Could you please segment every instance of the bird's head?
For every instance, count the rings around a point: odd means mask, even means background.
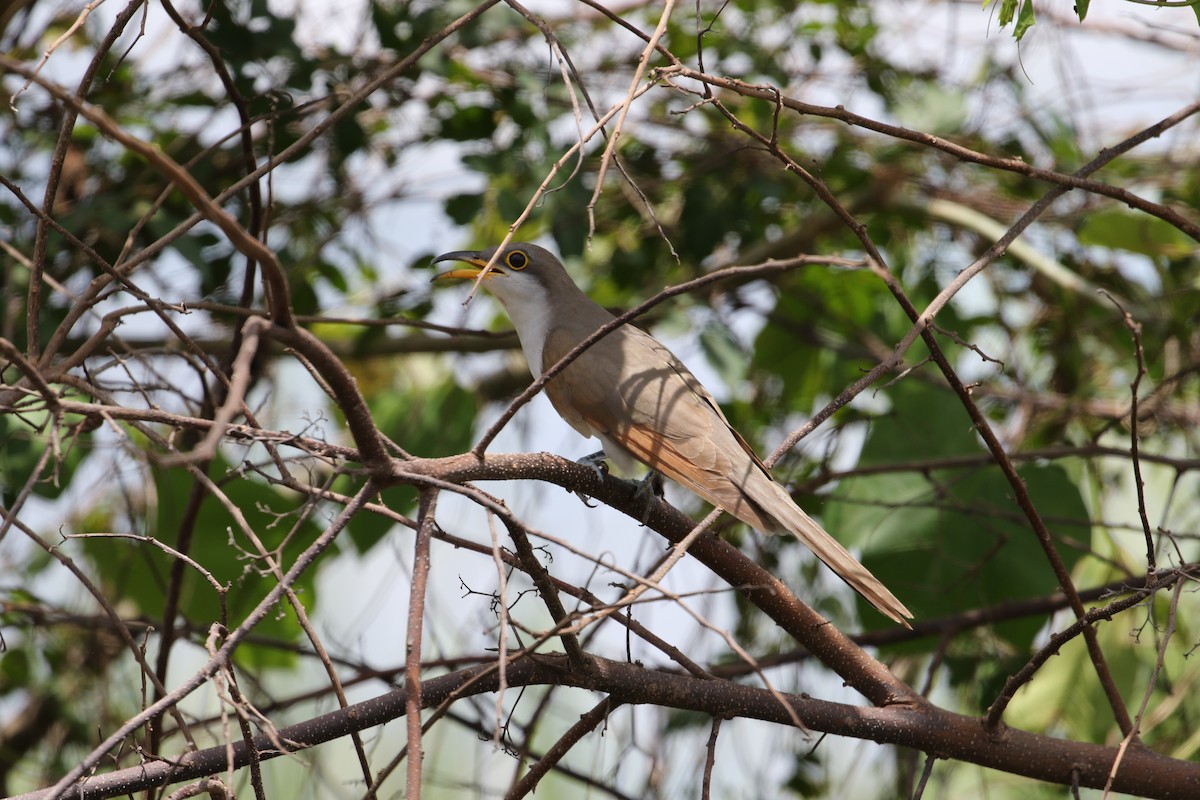
[[[455,251],[438,256],[433,263],[460,262],[470,266],[437,274],[433,279],[435,283],[476,280],[495,254],[495,262],[484,277],[482,285],[495,295],[509,309],[532,302],[546,302],[547,298],[560,297],[565,292],[569,295],[579,291],[557,258],[543,247],[527,243],[510,243],[496,255],[499,248],[494,247],[478,251]]]

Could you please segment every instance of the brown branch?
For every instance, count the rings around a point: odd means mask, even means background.
[[[697,677],[712,677],[703,667],[693,661],[682,651],[627,615],[616,615],[611,618],[679,665],[684,670]],[[549,595],[560,592],[598,608],[605,606],[604,601],[586,589],[555,578],[535,561],[548,579],[551,589],[538,589]],[[513,454],[507,455],[486,455],[485,462],[495,468],[504,469],[503,465],[513,464],[517,470],[535,469],[544,463],[545,457],[540,455]],[[327,490],[305,485],[294,480],[265,477],[272,482],[316,498],[344,505],[352,498]],[[487,545],[446,532],[439,527],[434,528],[433,537],[458,549],[490,557],[494,556],[493,550]],[[416,522],[401,515],[382,504],[368,503],[363,509],[411,529],[417,528]],[[505,565],[527,571],[529,565],[518,555],[502,550],[499,555]],[[504,517],[505,524],[519,527],[519,521]],[[569,619],[564,608],[563,620]]]
[[[304,328],[273,326],[269,332],[270,336],[293,348],[311,362],[329,386],[340,409],[345,416],[348,427],[361,453],[362,463],[369,468],[382,468],[390,460],[382,436],[376,427],[366,402],[357,388],[357,382],[344,365],[319,338]]]
[[[505,518],[504,523],[515,546],[517,557],[522,568],[533,581],[556,626],[561,629],[570,623],[569,616],[558,595],[558,590],[553,582],[549,573],[537,558],[530,543],[525,528],[513,519]],[[578,668],[583,666],[584,654],[576,634],[564,631],[560,637],[564,650]]]
[[[960,160],[1029,177],[1058,187],[1063,191],[1078,189],[1093,194],[1105,196],[1167,222],[1195,240],[1200,241],[1200,226],[1170,207],[1147,200],[1123,188],[1088,179],[1079,173],[1067,174],[1037,167],[1019,159],[991,156],[927,133],[885,123],[851,112],[842,107],[826,107],[803,102],[780,94],[774,87],[749,84],[736,79],[716,76],[679,65],[657,69],[657,77],[682,77],[728,90],[740,95],[779,104],[799,114],[829,118],[889,136],[940,150]],[[1177,112],[1185,117],[1200,113],[1200,103],[1194,103]],[[1161,130],[1148,135],[1157,137]]]
[[[1034,393],[1017,388],[1001,386],[983,386],[975,388],[976,393],[982,397],[1024,403],[1037,408],[1055,411],[1064,410],[1083,416],[1089,416],[1118,421],[1124,421],[1130,418],[1130,408],[1128,402],[1102,399],[1083,399],[1047,392]],[[1139,404],[1138,421],[1153,417],[1162,419],[1173,424],[1188,426],[1200,426],[1200,406],[1184,403],[1167,404],[1160,396],[1155,396],[1164,390],[1162,381],[1153,393],[1144,402]],[[1190,374],[1196,372],[1200,365],[1195,365],[1184,371]]]
[[[261,335],[269,329],[270,323],[262,317],[250,317],[242,327],[241,347],[233,363],[225,401],[213,416],[213,424],[198,445],[190,452],[165,456],[160,459],[160,465],[168,467],[188,463],[208,462],[216,456],[218,444],[234,418],[243,410],[245,397],[251,383],[251,369],[258,348]]]
[[[266,800],[266,794],[262,780],[261,765],[261,760],[253,743],[254,736],[248,716],[243,710],[249,705],[242,694],[236,678],[236,672],[231,668],[226,669],[229,695],[237,711],[236,715],[240,732],[249,757],[250,777],[250,783],[254,791],[256,800]],[[356,731],[351,737],[357,740],[358,735]]]
[[[568,489],[595,493],[594,472],[548,454],[489,454],[480,463],[463,455],[446,459],[420,460],[403,465],[406,470],[436,474],[450,481],[539,479],[552,481]],[[997,621],[1053,611],[1068,603],[1064,596],[1055,596],[971,611],[937,620],[918,621],[912,634],[904,631],[878,631],[853,637],[862,645],[875,646],[906,640],[917,636],[940,635],[949,629],[964,629]],[[232,426],[228,433],[234,440],[275,442],[296,447],[306,453],[321,454],[341,459],[359,460],[356,450],[286,433]],[[140,419],[178,427],[211,428],[211,421],[186,417],[150,409],[142,410],[63,401],[63,412],[77,414],[110,414],[115,418]],[[987,454],[928,462],[922,461],[862,468],[844,473],[832,473],[822,476],[821,483],[853,475],[908,470],[973,466],[989,463],[993,457]],[[1059,457],[1096,455],[1128,457],[1128,452],[1118,448],[1089,447],[1085,448],[1049,448],[1013,454],[1012,459],[1038,459]],[[652,643],[697,675],[704,672],[675,648],[654,637]],[[1122,581],[1080,593],[1081,599],[1090,600],[1125,586],[1132,588],[1145,584],[1141,581]],[[640,517],[640,506],[634,508],[621,493],[619,480],[609,499],[619,507],[626,505],[631,516]],[[600,604],[599,599],[556,580],[557,591],[566,591],[594,605]],[[1143,453],[1142,458],[1171,464],[1180,469],[1192,469],[1198,465]],[[486,548],[456,537],[444,535],[458,547],[475,548],[482,554],[491,553]],[[404,520],[381,506],[372,506],[377,513],[387,513],[405,525]],[[284,480],[279,482],[299,491],[307,491],[307,487]],[[329,493],[322,493],[338,503],[348,501]],[[648,631],[640,630],[638,636],[653,636]],[[513,558],[512,565],[521,566],[520,560]]]
[[[493,332],[468,332],[460,335],[442,336],[414,334],[397,337],[372,338],[368,341],[338,340],[325,341],[327,346],[338,358],[357,360],[429,353],[485,353],[516,349],[519,343],[513,330]],[[178,352],[178,347],[169,338],[150,336],[123,336],[120,341],[123,346],[134,352],[147,352],[155,354]],[[210,355],[227,353],[233,341],[232,337],[217,334],[206,336],[190,336],[191,344]],[[65,347],[73,351],[88,343],[90,352],[112,332],[110,328],[100,336],[93,334],[86,339],[73,337],[64,340]],[[376,323],[388,326],[408,325],[408,320],[352,320],[344,324],[374,327]],[[298,317],[297,322],[301,324],[321,323],[329,321],[318,317]],[[119,309],[122,314],[138,313],[146,309]],[[248,309],[245,316],[253,316],[257,313]],[[186,308],[194,309],[198,304],[188,303]],[[268,351],[273,355],[278,355],[278,348]]]
[[[797,491],[811,492],[822,486],[856,477],[912,472],[925,473],[930,471],[961,469],[987,466],[994,463],[994,456],[990,453],[982,453],[941,457],[883,464],[867,464],[844,470],[822,471],[809,480],[795,484]],[[1049,447],[1010,452],[1008,457],[1014,461],[1034,461],[1073,458],[1117,458],[1126,459],[1132,456],[1131,451],[1117,447],[1097,445]],[[1200,469],[1200,458],[1184,458],[1152,453],[1139,452],[1140,461],[1169,466],[1180,473]]]
[[[563,764],[560,761],[552,767],[555,773],[569,778],[582,784],[590,790],[602,793],[618,800],[636,800],[633,797],[620,791],[611,785]],[[489,730],[485,725],[453,711],[448,711],[445,716],[450,720],[473,732],[483,740],[494,740],[497,735],[495,730]],[[529,758],[539,760],[544,756],[529,746],[530,742],[527,740],[520,749],[517,758],[523,760]]]
[[[50,386],[42,372],[26,358],[14,344],[4,339],[0,339],[0,356],[6,357],[11,362],[23,373],[25,377],[37,390],[49,410],[56,411],[60,408],[58,393]]]
[[[16,516],[19,507],[10,513],[0,507],[0,514],[5,524],[16,528],[66,568],[85,590],[90,594],[105,613],[114,630],[132,655],[141,673],[157,691],[166,692],[165,688],[146,659],[144,651],[134,639],[130,628],[125,625],[116,609],[103,592],[91,579],[62,549],[45,540]],[[170,711],[180,728],[185,739],[194,748],[195,742],[183,717],[177,708],[171,707]]]
[[[1156,568],[1156,548],[1146,509],[1145,486],[1141,469],[1139,425],[1138,427],[1139,390],[1141,382],[1146,373],[1145,360],[1141,337],[1141,326],[1129,312],[1125,310],[1115,298],[1105,293],[1122,314],[1123,322],[1130,332],[1133,341],[1136,367],[1135,374],[1130,384],[1130,460],[1132,466],[1139,518],[1141,523],[1145,539],[1148,572],[1152,577]]]
[[[701,800],[711,800],[711,790],[712,776],[716,758],[716,748],[721,721],[720,717],[713,717],[710,727],[710,734],[706,746],[706,753],[701,788]]]
[[[901,357],[919,334],[936,363],[971,419],[973,425],[1000,466],[1013,491],[1018,506],[1026,516],[1061,587],[1069,599],[1077,619],[1082,619],[1086,613],[1049,531],[1031,499],[1025,486],[987,420],[943,353],[930,327],[935,315],[965,283],[998,258],[1009,244],[1047,209],[1053,201],[1074,187],[1063,184],[1053,187],[1036,202],[979,258],[956,276],[922,312],[918,311],[890,271],[863,224],[859,223],[825,185],[779,148],[777,141],[754,130],[717,100],[711,102],[723,114],[733,127],[755,140],[789,169],[799,176],[857,237],[873,261],[876,272],[913,323],[913,327],[896,347],[895,354],[839,396],[807,424],[791,434],[764,463],[771,464],[846,401],[848,391],[866,389],[866,378],[873,380],[900,363]],[[1162,133],[1200,111],[1200,102],[1186,107],[1101,152],[1075,173],[1075,177],[1084,178],[1139,144]],[[1131,731],[1133,723],[1109,668],[1093,628],[1085,626],[1083,632],[1089,655],[1118,725],[1124,735]],[[777,89],[763,98],[781,102]]]
[[[27,351],[31,359],[37,360],[40,354],[39,325],[41,308],[40,293],[48,240],[48,228],[46,221],[53,209],[78,113],[77,107],[68,103],[59,128],[59,134],[51,161],[36,231],[26,309]],[[102,63],[133,17],[144,4],[144,0],[132,0],[116,16],[112,25],[98,46],[83,74],[72,99],[78,104],[87,94]]]
[[[1064,630],[1052,635],[1046,645],[1041,648],[1020,671],[1008,678],[1000,694],[988,709],[985,724],[989,730],[995,730],[999,725],[1004,711],[1021,686],[1027,684],[1038,670],[1068,642],[1089,630],[1094,630],[1094,624],[1101,620],[1111,620],[1112,616],[1137,605],[1156,592],[1193,577],[1192,570],[1178,569],[1161,575],[1157,581],[1148,576],[1147,585],[1135,591],[1129,596],[1089,611]],[[1134,729],[1132,725],[1125,735],[1129,736]]]
[[[518,800],[533,793],[542,777],[558,764],[575,745],[585,736],[607,720],[610,714],[621,705],[621,701],[606,697],[589,711],[581,715],[577,721],[530,769],[522,778],[505,796],[505,800]],[[592,666],[590,662],[577,665],[575,669],[584,671]]]
[[[436,525],[435,518],[438,496],[437,490],[426,490],[420,493],[417,534],[415,540],[407,625],[405,682],[408,761],[406,779],[406,798],[420,799],[423,756],[422,731],[419,711],[422,707],[421,658],[426,591],[430,566],[430,552],[431,532]],[[370,775],[366,774],[367,782],[370,783]]]
[[[1113,782],[1117,775],[1129,746],[1136,741],[1136,736],[1140,733],[1147,709],[1165,667],[1165,661],[1169,644],[1176,631],[1179,599],[1185,584],[1181,581],[1175,584],[1168,606],[1168,617],[1166,627],[1162,633],[1154,665],[1140,704],[1136,713],[1134,729],[1124,737],[1118,748],[1118,755],[1111,768],[1109,780],[1104,789],[1106,795],[1110,792]],[[1158,635],[1157,626],[1154,633]]]
[[[246,231],[234,217],[222,208],[186,170],[158,147],[129,133],[102,109],[75,98],[58,85],[35,74],[17,60],[0,53],[0,66],[34,80],[47,92],[95,125],[102,133],[143,158],[175,185],[206,219],[218,227],[236,249],[262,266],[268,302],[273,321],[283,327],[291,327],[295,324],[285,270],[273,251]]]
[[[1032,617],[1043,617],[1070,606],[1069,600],[1060,593],[1041,597],[1001,603],[996,605],[914,622],[912,629],[890,628],[850,634],[851,641],[863,647],[884,647],[931,637],[945,638],[988,625],[1006,621]],[[1121,579],[1080,591],[1080,596],[1086,603],[1145,589],[1148,584],[1145,576],[1135,578]],[[796,663],[812,658],[812,654],[804,649],[759,657],[758,664],[763,669]],[[711,674],[721,677],[739,676],[754,672],[753,668],[744,664],[732,663],[711,667]],[[1200,564],[1184,564],[1171,571],[1181,573],[1185,576],[1200,576]],[[1155,576],[1161,581],[1166,581],[1167,573],[1161,571]]]
[[[224,667],[243,638],[274,609],[286,591],[331,543],[374,491],[374,483],[368,482],[338,516],[309,547],[302,552],[280,582],[261,600],[237,628],[231,631],[220,648],[201,668],[172,691],[123,723],[98,746],[82,759],[44,795],[51,800],[63,797],[80,778],[91,773],[105,756],[147,722],[168,709],[174,709],[181,700],[188,696]],[[217,749],[223,758],[228,749],[222,746]]]
[[[588,669],[575,671],[566,657],[541,655],[521,658],[508,666],[507,681],[512,686],[550,685],[571,686],[610,695],[614,703],[651,705],[689,710],[716,717],[756,719],[791,727],[793,717],[814,731],[910,747],[946,759],[955,759],[1065,786],[1077,780],[1080,786],[1103,788],[1118,754],[1117,748],[1060,739],[1007,728],[986,735],[979,719],[927,706],[858,707],[787,694],[787,707],[781,707],[775,692],[725,681],[704,680],[647,669],[641,666],[591,657]],[[279,730],[278,737],[257,736],[254,744],[263,760],[299,751],[397,719],[405,713],[409,693],[402,689]],[[83,785],[89,798],[113,797],[179,781],[192,780],[225,770],[227,754],[231,753],[236,769],[246,765],[249,755],[244,741],[181,755],[171,762],[152,761],[105,775],[91,776]],[[1126,749],[1120,772],[1113,779],[1112,789],[1150,799],[1200,796],[1200,764],[1163,756],[1136,744]],[[491,664],[426,680],[422,687],[422,707],[429,708],[457,699],[497,691],[500,679]],[[50,800],[54,795],[48,789],[19,796],[11,800]]]
[[[882,664],[857,646],[825,619],[799,600],[782,581],[710,530],[693,542],[687,551],[742,595],[870,701],[878,705],[925,702]],[[522,457],[519,462],[494,460],[479,461],[471,453],[442,459],[426,459],[396,463],[392,479],[403,482],[419,482],[425,476],[438,476],[438,483],[533,477],[584,493],[640,521],[675,545],[681,542],[695,526],[695,521],[662,501],[653,504],[647,513],[645,500],[632,497],[628,484],[611,477],[601,478],[588,467],[548,454],[532,454]]]
[[[50,337],[39,363],[48,375],[55,375],[81,364],[105,341],[121,317],[139,311],[135,306],[119,309],[105,315],[97,331],[74,347],[72,354],[51,367],[52,359],[67,340],[67,333],[85,312],[99,300],[99,293],[103,286],[112,281],[120,283],[124,290],[143,302],[148,310],[153,311],[163,324],[178,340],[201,360],[212,374],[222,377],[223,373],[208,357],[206,351],[194,344],[166,311],[171,310],[181,314],[186,310],[181,306],[172,306],[145,293],[90,246],[34,205],[15,184],[0,175],[0,184],[6,187],[33,214],[66,240],[73,247],[83,254],[104,273],[93,280],[82,297],[73,304],[56,330]]]
[[[913,800],[921,800],[924,791],[931,776],[937,757],[935,754],[929,754],[926,758],[920,779],[912,795]]]
[[[428,36],[409,54],[385,70],[352,93],[326,117],[315,123],[287,147],[258,168],[224,190],[214,198],[217,203],[222,203],[279,166],[296,158],[316,140],[348,116],[358,112],[360,105],[379,89],[393,84],[399,76],[415,65],[419,59],[451,35],[460,30],[496,4],[500,0],[483,0],[478,5],[435,33]],[[153,257],[180,233],[193,227],[205,217],[199,212],[179,224],[155,243],[148,246],[124,264],[125,269],[129,269]]]

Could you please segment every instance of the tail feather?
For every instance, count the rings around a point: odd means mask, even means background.
[[[786,491],[772,479],[764,466],[721,416],[722,426],[714,426],[707,437],[687,433],[673,438],[645,425],[626,425],[617,437],[611,429],[602,436],[607,452],[622,451],[679,483],[740,520],[761,531],[776,533],[786,530],[794,535],[847,583],[886,616],[907,627],[912,614],[897,598],[838,542],[797,506]]]
[[[797,538],[842,579],[883,614],[907,628],[911,628],[907,620],[914,615],[876,578],[835,539],[797,505],[782,486],[763,474],[763,480],[749,480],[743,488],[751,501],[760,507],[775,525],[768,526],[774,533],[785,529]]]

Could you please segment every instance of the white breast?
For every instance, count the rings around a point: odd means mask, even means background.
[[[532,374],[535,379],[540,377],[543,371],[542,355],[551,320],[551,307],[545,290],[537,281],[510,274],[494,278],[489,288],[501,302],[513,323]],[[510,282],[504,286],[501,282]]]

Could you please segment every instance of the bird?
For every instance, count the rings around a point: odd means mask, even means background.
[[[622,325],[590,346],[547,383],[544,390],[557,413],[581,436],[599,438],[605,454],[622,470],[641,464],[681,485],[755,529],[769,534],[787,532],[795,536],[837,575],[887,617],[908,628],[912,613],[838,541],[802,510],[730,423],[709,391],[667,347],[636,326]],[[477,279],[495,255],[495,264],[483,275],[482,286],[498,299],[513,325],[535,380],[587,337],[615,317],[576,285],[559,260],[542,246],[522,242],[476,251],[454,251],[437,256],[432,263],[457,262],[469,265],[435,275],[435,284]]]

